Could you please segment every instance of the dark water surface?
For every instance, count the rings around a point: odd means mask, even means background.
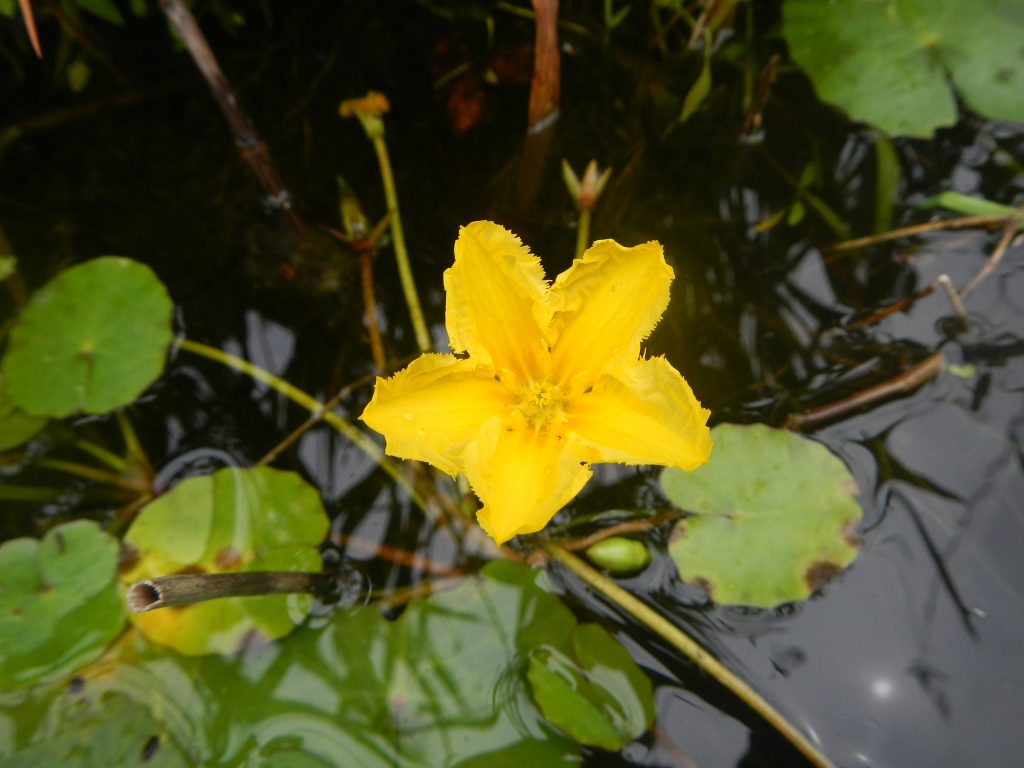
[[[579,170],[593,156],[616,173],[595,215],[593,235],[631,243],[659,239],[678,275],[669,311],[647,345],[650,353],[668,355],[718,421],[782,423],[786,416],[883,381],[940,348],[959,369],[813,433],[849,464],[861,489],[863,550],[852,567],[804,604],[772,612],[709,607],[697,591],[673,581],[665,557],[624,584],[663,607],[802,728],[841,766],[1014,765],[1024,749],[1019,713],[1024,702],[1024,471],[1024,272],[1019,245],[967,301],[971,329],[957,327],[948,301],[938,292],[872,326],[851,330],[849,322],[908,295],[944,272],[961,287],[983,266],[999,235],[976,231],[942,232],[837,257],[825,251],[838,237],[814,211],[760,233],[755,225],[797,198],[791,183],[810,161],[819,167],[814,192],[856,236],[875,229],[875,136],[816,102],[803,75],[784,67],[756,137],[740,142],[740,63],[717,60],[709,103],[687,123],[669,128],[700,61],[691,54],[657,55],[638,11],[604,48],[599,16],[582,3],[564,3],[562,111],[537,188],[531,191],[523,164],[531,23],[486,3],[236,3],[247,23],[229,30],[212,12],[200,18],[226,71],[270,148],[304,218],[336,225],[335,174],[344,174],[373,219],[385,209],[373,155],[357,124],[336,118],[337,102],[372,88],[387,92],[393,107],[386,129],[416,275],[434,337],[444,341],[442,280],[459,224],[488,217],[517,231],[554,276],[571,262],[576,217],[557,167],[563,155]],[[54,82],[59,56],[39,66],[25,58],[0,80],[7,126],[56,115],[50,126],[28,125],[0,154],[0,220],[33,285],[71,262],[111,252],[147,261],[169,286],[187,336],[245,357],[323,398],[373,370],[363,338],[356,262],[326,238],[302,244],[284,223],[261,208],[261,196],[189,59],[174,48],[157,14],[121,29],[90,25],[110,67],[92,61],[93,80],[78,96]],[[163,489],[190,474],[255,462],[305,415],[243,376],[181,356],[133,414]],[[606,619],[657,683],[658,728],[620,755],[592,754],[592,764],[759,766],[800,764],[779,736],[738,703],[567,576],[554,579],[581,613]],[[1023,197],[1024,128],[967,119],[929,141],[894,141],[902,175],[892,226],[925,221],[917,203],[947,188],[1013,205]],[[335,532],[421,551],[443,561],[448,548],[364,456],[325,428],[316,428],[277,462],[310,477],[325,499]],[[606,467],[568,511],[663,505],[652,471]],[[376,265],[388,350],[396,360],[416,352],[388,249]],[[36,516],[4,514],[4,535],[34,534],[55,518],[104,512],[72,497]],[[781,47],[772,37],[776,14],[759,10],[755,62]],[[411,578],[380,563],[365,563],[366,576],[379,587]],[[341,404],[356,415],[370,394],[363,386]],[[114,441],[116,425],[100,418],[85,428]],[[6,22],[0,29],[6,46],[22,32]],[[129,92],[130,105],[106,101]]]

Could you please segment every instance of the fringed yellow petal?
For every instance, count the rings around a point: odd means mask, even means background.
[[[670,283],[675,273],[665,262],[661,245],[654,241],[626,249],[610,239],[597,242],[557,278],[549,293],[549,305],[553,311],[552,328],[549,338],[553,341],[552,355],[555,379],[565,385],[575,376],[582,387],[590,386],[604,371],[635,361],[639,356],[641,343],[654,328],[668,304]]]
[[[547,353],[546,331],[549,321],[545,298],[547,287],[539,260],[509,231],[491,222],[479,221],[462,228],[455,246],[455,264],[444,273],[444,283],[447,294],[446,324],[452,349],[456,352],[468,351],[470,357],[482,363],[492,363],[499,376],[506,368],[525,380],[539,379],[545,372]]]
[[[479,432],[481,424],[494,416],[507,413],[512,403],[512,394],[494,378],[494,369],[471,360],[461,360],[449,355],[429,354],[420,357],[389,379],[377,379],[373,397],[360,418],[369,426],[386,437],[386,453],[402,458],[425,461],[452,475],[462,471],[460,456],[464,447]]]
[[[591,475],[588,459],[591,453],[572,436],[523,428],[509,430],[495,418],[480,432],[479,441],[467,447],[464,456],[466,477],[483,504],[477,515],[480,526],[500,545],[517,535],[536,532],[542,529],[558,511],[580,491]]]
[[[599,379],[591,391],[573,400],[567,409],[568,422],[567,427],[596,450],[601,457],[595,461],[674,466],[686,470],[693,470],[707,461],[712,447],[710,432],[706,425],[710,412],[702,408],[685,380],[662,356],[638,362]]]

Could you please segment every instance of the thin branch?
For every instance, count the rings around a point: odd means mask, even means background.
[[[242,157],[254,173],[266,193],[266,204],[283,211],[297,231],[304,233],[306,228],[292,207],[291,197],[275,167],[266,144],[261,139],[247,115],[241,110],[236,97],[213,52],[189,8],[180,0],[159,0],[160,6],[172,27],[182,40],[223,114],[234,137]]]
[[[437,563],[419,554],[381,543],[370,542],[354,537],[338,533],[330,533],[329,538],[332,544],[343,547],[347,550],[354,549],[361,550],[368,555],[390,561],[409,569],[441,576],[465,576],[465,571],[457,567]]]
[[[939,220],[910,226],[873,235],[837,243],[826,249],[827,252],[837,252],[853,250],[880,243],[939,230],[985,226],[1007,223],[1013,223],[1016,227],[1020,221],[1019,217],[1009,217],[999,214],[994,215],[990,214]]]
[[[607,527],[587,536],[575,539],[559,540],[558,544],[563,548],[570,551],[585,549],[609,537],[648,531],[680,515],[678,510],[667,510],[653,516],[643,519],[628,521]]]
[[[987,262],[959,293],[959,298],[963,299],[973,292],[982,281],[998,266],[1011,243],[1020,225],[1020,219],[1011,216],[1007,221],[1000,239],[995,249]]]
[[[840,417],[894,395],[905,393],[914,389],[939,374],[945,368],[945,358],[942,352],[937,352],[913,367],[889,380],[848,397],[815,409],[806,413],[790,415],[783,426],[787,429],[798,431]]]
[[[962,325],[966,330],[970,325],[967,314],[960,299],[948,275],[944,273],[937,276],[930,286],[934,287],[940,285],[943,287],[952,306]]]

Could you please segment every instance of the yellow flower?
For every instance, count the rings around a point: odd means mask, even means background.
[[[480,525],[500,545],[516,535],[539,531],[591,478],[591,463],[661,464],[691,470],[706,462],[712,448],[707,416],[682,376],[662,357],[643,358],[640,346],[666,309],[673,272],[656,241],[627,249],[610,240],[598,241],[549,285],[538,260],[509,230],[482,220],[462,228],[455,246],[455,263],[443,276],[447,294],[446,323],[452,350],[467,357],[426,353],[390,379],[377,379],[373,397],[360,418],[385,436],[387,454],[426,462],[454,476],[463,472],[484,506],[477,512]]]

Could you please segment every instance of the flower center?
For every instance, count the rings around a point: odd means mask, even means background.
[[[566,399],[565,394],[560,386],[548,381],[527,383],[520,392],[520,403],[518,410],[526,421],[527,425],[539,431],[547,431],[552,424],[563,420],[562,412]]]

